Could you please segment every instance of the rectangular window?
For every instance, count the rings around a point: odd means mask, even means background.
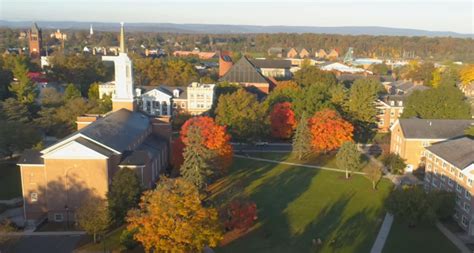
[[[453,186],[454,185],[454,181],[450,178],[448,178],[448,184],[449,186]]]
[[[459,193],[462,193],[463,189],[461,185],[459,184],[457,184],[456,189]]]
[[[471,186],[472,186],[473,180],[472,179],[468,179],[468,185]]]
[[[453,174],[455,174],[455,169],[452,165],[450,168],[450,172]]]
[[[463,179],[464,177],[464,173],[463,175],[460,171],[458,175],[459,179]]]
[[[64,219],[63,214],[59,213],[55,213],[54,216],[54,221],[57,222],[62,222]]]
[[[463,215],[462,218],[462,223],[466,228],[468,226],[469,222],[468,218],[467,217]]]
[[[430,171],[431,171],[432,167],[432,164],[428,164],[427,166],[427,170]]]
[[[471,208],[471,207],[470,203],[466,202],[464,202],[464,210],[469,213]]]
[[[443,172],[442,174],[441,172],[440,176],[442,181],[445,182],[446,181],[446,177]]]
[[[465,198],[469,200],[471,199],[471,195],[469,191],[466,190],[465,193]]]
[[[30,194],[30,198],[31,202],[37,202],[38,200],[38,194],[35,192],[33,192]]]
[[[442,163],[442,168],[446,168],[447,167],[447,163],[445,162]]]
[[[458,206],[461,206],[461,197],[460,196],[456,196],[456,201],[455,201]]]

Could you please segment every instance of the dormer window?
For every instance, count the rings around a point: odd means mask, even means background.
[[[174,89],[173,91],[173,95],[176,99],[177,98],[180,96],[180,90],[178,89]]]

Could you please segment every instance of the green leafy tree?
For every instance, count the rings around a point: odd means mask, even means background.
[[[380,167],[380,166],[373,162],[370,162],[366,167],[365,165],[364,171],[366,174],[366,176],[372,183],[373,190],[376,190],[377,183],[378,183],[382,176],[382,171]]]
[[[434,89],[431,89],[423,91],[415,91],[407,98],[402,116],[402,118],[420,117],[426,119],[469,119],[471,116],[469,103],[466,102],[463,93],[455,87],[443,87],[445,86]]]
[[[263,133],[264,130],[267,123],[264,109],[257,100],[256,96],[242,89],[240,89],[232,94],[222,95],[220,96],[216,110],[216,121],[218,124],[227,126],[231,135],[235,138],[247,140],[256,138]]]
[[[300,120],[297,125],[294,136],[293,137],[293,152],[298,158],[300,160],[304,159],[307,156],[312,152],[311,141],[311,133],[308,124],[308,120],[305,113],[304,112]]]
[[[28,76],[28,69],[26,65],[20,61],[16,61],[15,66],[13,70],[13,74],[16,79],[17,80],[12,82],[9,89],[13,93],[14,93],[18,101],[24,104],[29,105],[33,104],[38,95],[38,91],[36,85],[31,80]]]
[[[91,84],[88,91],[88,99],[95,100],[99,100],[100,96],[99,91],[99,87],[100,83],[96,82],[95,82]]]
[[[93,235],[93,240],[95,244],[97,241],[97,235],[104,234],[107,230],[111,223],[109,212],[105,201],[91,198],[82,203],[82,204],[76,211],[76,219],[80,227],[85,230],[88,234]]]
[[[392,174],[403,174],[404,170],[406,166],[405,160],[398,155],[399,154],[390,153],[388,154],[383,156],[382,159],[383,164],[384,164]]]
[[[304,112],[310,115],[312,115],[316,112],[326,108],[333,108],[334,106],[331,100],[332,97],[330,91],[331,87],[335,86],[326,83],[318,82],[301,89],[296,99],[292,104],[297,117],[301,117],[302,113]]]
[[[472,126],[468,128],[465,130],[465,133],[466,135],[471,137],[474,138],[474,126]]]
[[[213,173],[211,162],[213,155],[210,150],[205,147],[203,143],[203,139],[199,128],[195,126],[191,126],[188,131],[187,138],[187,143],[183,153],[184,161],[180,169],[181,174],[184,179],[192,183],[199,189],[203,189],[207,186],[210,177]]]
[[[131,208],[137,207],[139,200],[140,200],[141,188],[140,182],[136,174],[133,170],[126,168],[121,169],[113,176],[111,185],[110,186],[110,190],[107,194],[108,204],[108,208],[110,212],[110,217],[117,225],[121,225],[123,223],[127,213]]]
[[[80,98],[81,96],[81,92],[76,87],[74,84],[68,84],[65,90],[64,94],[64,98],[67,100],[75,99],[76,98]]]
[[[379,92],[382,89],[381,84],[377,79],[371,78],[366,78],[362,79],[357,79],[353,84],[350,89],[349,98],[346,104],[347,109],[349,114],[355,119],[359,121],[370,123],[375,122],[377,112],[375,106],[376,99]]]
[[[10,91],[10,85],[13,80],[13,72],[6,68],[4,61],[2,57],[0,57],[0,100],[4,100],[12,95]]]
[[[371,71],[375,74],[380,75],[388,75],[390,73],[390,69],[389,68],[385,63],[380,63],[382,64],[375,64],[370,67]]]
[[[300,70],[295,73],[294,78],[294,79],[300,86],[305,87],[309,86],[316,83],[324,83],[330,86],[334,85],[338,82],[334,74],[330,72],[320,70],[317,66],[311,66],[307,65],[309,66],[303,66]]]
[[[336,156],[336,163],[338,167],[338,168],[342,169],[346,171],[346,179],[350,177],[349,176],[350,172],[359,170],[361,166],[362,162],[361,155],[360,151],[358,149],[356,144],[352,142],[347,142],[343,143]]]

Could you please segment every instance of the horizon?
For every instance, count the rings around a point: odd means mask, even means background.
[[[125,0],[120,2],[83,0],[72,3],[66,3],[62,0],[43,0],[39,1],[23,0],[17,1],[5,0],[0,3],[0,20],[11,22],[25,22],[29,21],[44,22],[76,22],[113,23],[123,21],[130,24],[139,23],[149,24],[164,23],[190,25],[229,25],[242,26],[251,25],[255,26],[310,27],[378,27],[402,29],[409,29],[466,34],[473,34],[473,16],[471,11],[473,6],[472,1],[404,1],[400,2],[388,1],[337,1],[333,2],[325,1],[312,2],[300,1],[289,3],[281,1],[276,2],[262,1],[257,2],[239,1],[220,3],[213,1],[198,2],[194,1],[163,2],[157,3],[146,0],[141,0],[133,2]],[[37,3],[35,12],[26,11],[32,2]],[[57,4],[61,4],[61,12],[55,12],[51,15],[51,10],[57,8]],[[306,5],[304,11],[299,10],[302,4]],[[229,8],[237,15],[229,15]],[[295,13],[299,11],[298,15],[288,15],[288,13]],[[241,15],[245,11],[246,15]]]

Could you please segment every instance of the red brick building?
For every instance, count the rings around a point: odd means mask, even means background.
[[[28,30],[28,35],[27,33],[29,47],[29,51],[30,57],[34,58],[38,58],[41,56],[42,44],[42,33],[41,29],[39,29],[36,23],[33,23],[32,27]]]

